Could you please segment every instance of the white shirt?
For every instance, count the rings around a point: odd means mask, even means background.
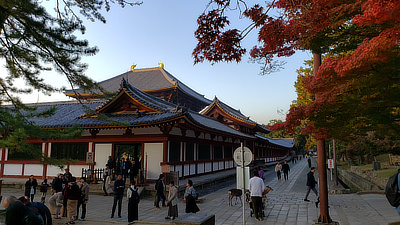
[[[258,197],[262,197],[262,194],[265,188],[264,183],[264,181],[259,177],[252,177],[249,181],[249,186],[250,196]]]

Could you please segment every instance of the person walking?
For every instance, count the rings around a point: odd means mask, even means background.
[[[41,197],[41,201],[39,202],[44,203],[45,203],[45,199],[46,197],[47,191],[50,186],[51,185],[47,184],[47,179],[44,179],[40,186]]]
[[[79,216],[79,209],[82,205],[82,211],[81,218],[78,220],[83,221],[85,220],[86,210],[86,206],[88,202],[89,196],[89,185],[86,181],[86,179],[85,177],[81,177],[80,180],[80,188],[81,196],[78,200],[77,211],[77,219]]]
[[[164,181],[165,179],[164,174],[160,174],[159,177],[159,178],[156,183],[155,190],[156,188],[156,197],[157,195],[156,203],[155,205],[157,209],[160,209],[159,204],[162,198],[162,207],[166,207],[165,200],[166,202],[166,198],[164,192],[164,185],[165,187]]]
[[[196,204],[196,200],[197,196],[196,190],[194,189],[192,180],[188,179],[187,182],[185,191],[184,196],[184,202],[186,202],[186,208],[185,212],[188,213],[195,213],[199,211],[201,211],[200,210]]]
[[[307,184],[307,190],[306,195],[304,201],[309,202],[311,201],[307,199],[311,190],[314,192],[317,198],[317,201],[315,203],[317,208],[319,203],[319,198],[318,193],[316,189],[316,186],[317,182],[314,177],[315,167],[311,167],[311,169],[309,173],[307,175],[307,181],[306,186]]]
[[[114,216],[117,204],[118,204],[118,217],[121,218],[121,213],[122,203],[125,186],[125,182],[122,178],[122,175],[118,174],[117,179],[114,183],[114,200],[112,210],[111,218],[115,217]]]
[[[138,189],[135,184],[135,182],[134,180],[130,180],[130,185],[127,191],[128,205],[128,222],[129,224],[133,224],[134,222],[134,220],[138,220],[138,205],[140,201],[140,197],[138,193]]]
[[[262,194],[265,189],[264,181],[259,177],[259,174],[257,170],[253,170],[253,176],[249,181],[249,187],[250,195],[252,203],[255,216],[257,220],[261,221],[263,220],[262,211]]]
[[[279,161],[275,167],[275,171],[277,175],[278,181],[282,180],[281,179],[281,176],[282,166]]]
[[[286,160],[285,160],[283,165],[282,166],[282,170],[284,174],[284,178],[286,182],[288,179],[288,175],[290,171],[289,163],[288,165]]]
[[[25,187],[25,196],[31,199],[30,200],[32,203],[34,200],[34,196],[36,192],[36,188],[38,185],[37,181],[34,177],[34,175],[31,175],[27,182],[26,180]]]
[[[175,181],[171,180],[169,186],[169,190],[167,206],[169,207],[168,210],[168,214],[166,218],[164,219],[170,219],[174,220],[177,216],[178,218],[178,210],[177,203],[178,205],[177,189],[174,184],[174,182]]]
[[[307,157],[308,167],[311,168],[311,157],[309,156]]]

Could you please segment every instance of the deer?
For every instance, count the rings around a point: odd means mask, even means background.
[[[237,189],[233,188],[228,190],[228,205],[231,206],[232,206],[232,201],[233,197],[236,197],[235,202],[235,206],[238,198],[239,198],[242,205],[241,199],[242,191],[241,189]]]

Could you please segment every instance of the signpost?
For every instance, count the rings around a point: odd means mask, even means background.
[[[93,157],[93,152],[87,152],[86,159],[86,163],[92,164],[94,162]]]
[[[241,142],[241,147],[238,147],[234,152],[234,159],[238,166],[241,166],[242,170],[242,196],[243,217],[243,225],[247,224],[245,222],[245,166],[249,165],[252,161],[252,153],[250,149],[246,147],[243,146],[243,142]]]
[[[334,167],[334,160],[332,159],[328,159],[328,168],[330,169],[331,175],[331,182],[332,180],[333,175],[332,170]]]

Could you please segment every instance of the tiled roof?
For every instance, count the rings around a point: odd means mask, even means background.
[[[270,138],[256,134],[255,136],[258,138],[265,140],[273,144],[289,148],[293,148],[295,144],[295,139],[293,138]]]
[[[129,96],[145,106],[153,109],[157,111],[165,112],[173,110],[176,108],[176,105],[172,103],[163,100],[146,93],[139,90],[131,85],[124,79],[122,79],[122,82],[120,86],[118,97],[120,93],[126,91]],[[115,98],[110,100],[106,103],[100,107],[96,109],[96,111],[100,111],[101,109],[105,107],[112,102],[117,101]]]
[[[248,117],[241,113],[241,111],[233,108],[221,101],[215,96],[213,101],[210,105],[205,108],[199,113],[204,114],[205,114],[210,110],[216,105],[226,113],[231,116],[239,120],[243,121],[247,123],[256,126],[258,129],[255,131],[266,132],[264,133],[269,133],[270,131]]]
[[[105,91],[109,92],[114,93],[118,91],[120,87],[121,80],[124,79],[131,83],[134,87],[142,91],[147,91],[154,90],[177,87],[191,96],[207,104],[211,103],[211,101],[195,91],[190,88],[176,78],[167,71],[160,67],[155,68],[141,69],[135,69],[135,70],[126,72],[122,74],[100,82],[99,81],[99,85],[105,89]],[[76,93],[81,94],[92,94],[91,92],[80,89],[75,89]],[[68,94],[74,94],[73,90],[66,90],[65,93]],[[93,93],[101,93],[100,90],[93,90]]]
[[[68,103],[64,102],[60,104],[57,103],[41,105],[37,105],[37,111],[41,112],[52,107],[56,108],[54,116],[35,118],[29,119],[36,124],[44,128],[59,127],[69,127],[73,125],[77,125],[85,128],[125,126],[145,125],[152,124],[178,118],[186,117],[190,121],[200,127],[211,130],[241,137],[254,139],[254,136],[248,135],[231,128],[219,122],[213,118],[211,118],[190,110],[179,110],[175,105],[155,97],[149,94],[142,92],[129,84],[128,82],[123,81],[120,91],[125,91],[135,100],[151,108],[158,109],[161,113],[149,113],[139,114],[135,113],[129,114],[119,114],[107,113],[107,120],[100,119],[92,113],[84,114],[89,110],[95,110],[99,112],[104,107],[112,101],[117,101],[118,99],[111,100],[107,103],[103,102],[94,102],[81,104],[75,102]]]
[[[189,112],[188,114],[197,124],[213,130],[216,130],[244,137],[254,139],[255,137],[238,131],[234,129],[219,122],[214,118],[206,116],[193,112]]]

